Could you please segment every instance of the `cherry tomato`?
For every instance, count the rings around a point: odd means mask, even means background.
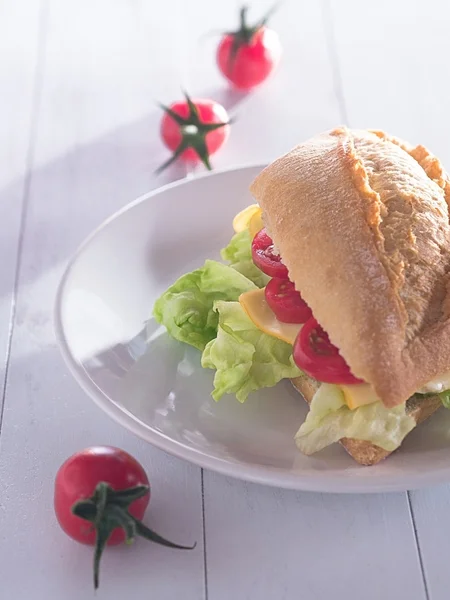
[[[288,279],[288,271],[285,265],[282,263],[280,255],[274,253],[274,245],[265,228],[256,234],[252,242],[252,255],[253,261],[258,268],[270,277],[275,277],[281,279]]]
[[[267,303],[272,310],[279,321],[287,323],[305,323],[312,315],[312,311],[303,299],[290,280],[274,278],[270,280],[265,289],[265,296]]]
[[[349,367],[343,357],[339,354],[339,350],[331,343],[327,334],[314,318],[310,318],[303,326],[298,335],[294,344],[293,353],[294,360],[298,367],[312,377],[324,383],[349,384],[363,383],[362,381],[354,376],[351,372]]]
[[[259,85],[267,78],[277,65],[280,59],[282,52],[281,44],[277,33],[266,26],[267,16],[254,27],[247,26],[246,19],[247,8],[243,7],[240,14],[241,18],[240,30],[225,34],[220,41],[217,52],[217,63],[222,74],[238,89],[247,90]]]
[[[56,517],[63,530],[72,538],[82,543],[95,545],[94,562],[94,588],[99,586],[99,568],[101,556],[106,545],[118,544],[124,541],[131,542],[137,536],[172,548],[191,549],[196,545],[188,547],[175,544],[163,538],[141,522],[150,499],[150,490],[148,478],[143,468],[134,458],[124,451],[113,447],[96,446],[88,448],[73,455],[58,470],[55,481],[54,506]]]
[[[92,497],[99,482],[105,482],[117,491],[140,485],[149,486],[148,478],[142,466],[130,455],[124,451],[117,448],[98,446],[86,449],[73,455],[61,466],[56,476],[54,501],[56,516],[61,527],[68,535],[79,542],[92,545],[96,539],[96,532],[92,528],[90,523],[72,513],[72,508],[76,502]],[[137,519],[142,520],[150,499],[150,489],[146,495],[132,503],[129,507],[129,512]],[[123,528],[115,528],[108,539],[107,545],[114,545],[124,542],[126,537]]]
[[[157,170],[161,171],[178,158],[188,161],[202,161],[208,169],[212,169],[208,158],[217,151],[223,145],[229,134],[229,126],[230,120],[224,107],[213,100],[203,99],[191,100],[189,96],[185,95],[186,99],[172,104],[168,107],[163,107],[165,113],[162,119],[160,129],[162,138],[166,146],[173,151],[173,156]]]

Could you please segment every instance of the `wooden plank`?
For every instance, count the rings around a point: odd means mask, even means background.
[[[260,487],[205,473],[205,523],[208,591],[211,599],[257,600],[307,598],[361,598],[365,600],[396,597],[425,598],[424,588],[406,496],[402,494],[386,496],[331,496],[316,494],[299,494]],[[284,59],[277,74],[261,89],[242,101],[238,108],[239,119],[233,128],[230,144],[217,159],[217,163],[229,164],[274,158],[308,136],[342,123],[345,119],[340,105],[330,56],[333,51],[325,37],[330,21],[323,18],[321,3],[291,3],[282,6],[273,20],[285,47]]]
[[[422,143],[428,146],[449,165],[450,153],[445,134],[448,127],[448,107],[450,100],[450,87],[446,82],[449,8],[438,0],[399,2],[381,1],[365,5],[363,9],[353,1],[332,0],[331,6],[336,42],[335,51],[338,57],[345,102],[351,126],[383,129],[395,135],[408,139],[413,143]]]
[[[446,137],[449,121],[450,86],[447,81],[447,59],[450,49],[447,24],[450,17],[449,5],[433,0],[426,2],[416,0],[406,3],[383,1],[364,6],[364,11],[357,11],[353,2],[332,2],[337,48],[342,78],[342,84],[350,122],[354,126],[383,128],[414,143],[423,143],[439,156],[446,166],[450,169],[450,150]],[[447,534],[448,508],[450,504],[450,486],[442,486],[409,494],[428,599],[443,600],[447,598],[450,579],[446,558],[450,551],[450,542]]]
[[[69,454],[89,444],[108,443],[122,447],[141,460],[151,479],[153,490],[152,502],[146,521],[163,535],[187,543],[197,540],[199,546],[189,554],[138,541],[131,549],[124,546],[105,553],[100,593],[111,598],[130,596],[197,600],[205,596],[200,469],[168,456],[132,436],[99,411],[68,374],[54,341],[52,315],[55,291],[66,261],[85,236],[109,214],[150,188],[185,172],[182,168],[155,180],[153,170],[167,155],[155,133],[160,114],[153,105],[155,97],[166,101],[175,92],[180,78],[176,18],[179,1],[167,0],[155,11],[152,3],[97,0],[87,3],[53,0],[50,4],[45,60],[46,67],[37,134],[37,141],[20,272],[20,284],[5,407],[0,460],[0,555],[2,590],[8,590],[8,597],[31,598],[36,600],[94,598],[91,572],[92,550],[66,539],[55,521],[52,507],[53,481],[57,468]]]
[[[446,600],[448,596],[448,587],[450,583],[450,578],[446,561],[450,547],[447,532],[447,527],[450,502],[450,486],[446,485],[419,491],[410,492],[411,506],[424,572],[424,576],[430,600]]]
[[[35,113],[33,109],[33,101],[37,100],[39,94],[40,76],[38,65],[41,54],[40,19],[40,1],[27,6],[22,2],[7,0],[0,4],[0,57],[6,57],[0,63],[0,81],[2,117],[0,127],[0,250],[3,259],[0,264],[0,434],[2,418],[3,388],[7,357],[9,351],[11,315],[15,281],[23,202],[28,192],[28,173],[33,147]]]
[[[382,598],[425,599],[423,584],[405,494],[375,495],[327,495],[287,492],[235,481],[212,474],[205,474],[205,514],[207,565],[209,597],[214,600],[283,599],[363,598],[367,600],[378,600]]]

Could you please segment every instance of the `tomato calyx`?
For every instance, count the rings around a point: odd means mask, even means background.
[[[174,151],[171,157],[155,171],[159,174],[174,162],[183,152],[189,148],[193,149],[206,168],[212,170],[209,158],[209,153],[206,142],[206,135],[211,132],[224,127],[232,123],[232,118],[225,122],[211,123],[206,123],[202,122],[199,114],[198,108],[186,92],[183,92],[189,109],[189,113],[187,117],[183,117],[167,106],[160,104],[161,109],[174,120],[180,127],[181,140],[178,146]]]
[[[126,535],[126,543],[131,544],[137,536],[168,547],[180,549],[193,549],[196,544],[189,546],[179,545],[167,540],[147,527],[142,522],[131,515],[128,509],[133,502],[149,494],[149,487],[145,485],[139,485],[123,490],[117,491],[105,482],[99,482],[96,487],[94,493],[90,498],[81,500],[75,503],[71,509],[73,514],[91,523],[96,532],[96,537],[94,557],[94,586],[96,590],[99,585],[99,569],[101,557],[109,537],[116,528],[122,528]]]
[[[248,6],[243,6],[240,10],[240,28],[236,31],[228,32],[224,35],[228,35],[233,38],[233,42],[229,58],[229,63],[228,67],[231,72],[235,62],[236,56],[241,46],[250,45],[254,36],[265,26],[273,13],[279,7],[276,5],[269,10],[263,18],[258,21],[256,25],[248,26],[247,19]]]

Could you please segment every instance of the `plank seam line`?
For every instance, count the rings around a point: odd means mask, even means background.
[[[332,69],[332,73],[334,93],[338,102],[340,118],[343,119],[345,125],[349,126],[349,121],[345,101],[341,71],[338,56],[336,39],[330,0],[323,0],[322,5],[322,15],[327,49],[330,63]]]
[[[6,394],[9,372],[12,345],[17,307],[17,302],[25,233],[32,177],[32,170],[36,145],[38,117],[42,92],[45,56],[45,46],[49,11],[48,0],[44,0],[40,8],[36,49],[36,60],[35,75],[33,84],[29,139],[25,162],[25,176],[23,186],[21,211],[14,277],[6,350],[4,379],[1,388],[0,419],[0,435],[2,430],[6,399]]]
[[[208,575],[207,566],[206,543],[206,531],[205,504],[204,481],[204,470],[205,469],[201,468],[201,485],[202,507],[202,517],[203,539],[203,556],[204,578],[205,600],[208,600]]]
[[[411,501],[410,491],[406,491],[408,506],[412,523],[414,535],[418,557],[421,570],[424,588],[426,600],[430,600],[428,584],[423,559],[422,552],[419,539],[415,517]]]

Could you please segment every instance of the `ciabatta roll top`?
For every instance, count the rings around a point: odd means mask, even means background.
[[[450,199],[450,182],[439,161],[422,146],[412,147],[381,132],[340,128],[313,138],[298,146],[263,170],[250,188],[263,210],[265,222],[293,282],[356,376],[371,384],[386,406],[393,406],[404,402],[429,380],[450,369],[450,232],[448,203]]]

